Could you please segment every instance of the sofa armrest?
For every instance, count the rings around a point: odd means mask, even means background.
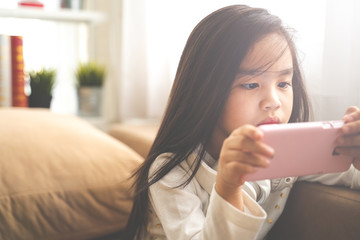
[[[276,239],[278,240],[285,239],[359,239],[360,233],[360,191],[343,187],[327,186],[316,183],[302,182],[297,182],[294,187],[290,195],[286,206],[282,215],[269,234],[269,239]]]

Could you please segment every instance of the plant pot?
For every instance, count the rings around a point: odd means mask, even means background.
[[[102,95],[102,88],[100,87],[79,87],[78,90],[79,115],[81,116],[88,117],[96,117],[101,115]]]
[[[84,1],[82,0],[61,0],[60,4],[61,6],[61,8],[67,8],[74,9],[78,10],[83,9],[84,3]]]
[[[50,108],[51,100],[52,100],[52,96],[50,95],[43,95],[31,94],[28,98],[28,106],[31,108]]]

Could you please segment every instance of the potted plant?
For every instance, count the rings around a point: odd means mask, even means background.
[[[95,62],[80,63],[75,74],[77,82],[78,93],[79,111],[80,116],[100,116],[101,111],[102,97],[102,88],[104,83],[105,77],[105,66],[99,64]]]
[[[30,71],[29,74],[30,82],[30,86],[31,92],[28,99],[29,101],[29,107],[51,108],[50,107],[50,106],[52,98],[52,93],[55,81],[56,71],[53,69],[44,69],[44,68],[39,71]]]

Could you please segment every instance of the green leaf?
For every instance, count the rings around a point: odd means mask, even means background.
[[[77,84],[79,87],[82,86],[99,86],[99,87],[103,85],[105,77],[105,66],[99,64],[95,62],[90,62],[86,63],[80,63],[75,73],[76,78],[77,80]]]
[[[52,93],[55,81],[56,71],[53,69],[44,69],[44,68],[39,71],[33,71],[29,72],[30,80],[31,94],[38,95],[52,95]]]

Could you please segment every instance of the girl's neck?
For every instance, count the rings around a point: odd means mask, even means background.
[[[218,160],[222,146],[223,142],[226,138],[228,135],[225,131],[217,126],[214,130],[212,134],[211,140],[209,145],[206,150],[214,159]]]

